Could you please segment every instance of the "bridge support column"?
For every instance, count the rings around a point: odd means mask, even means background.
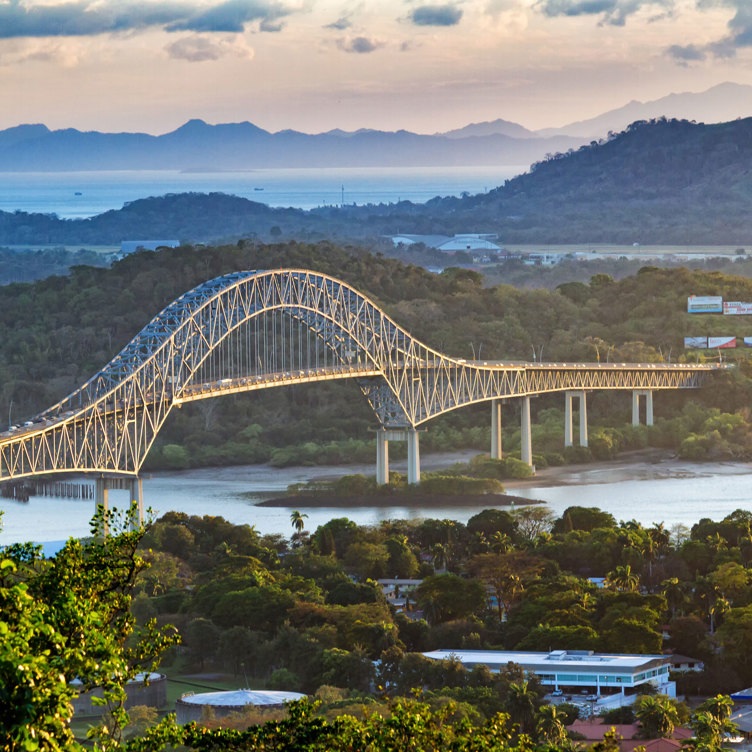
[[[587,410],[586,399],[586,392],[583,390],[579,392],[579,445],[587,448],[588,444]]]
[[[573,446],[573,400],[576,396],[579,402],[579,442],[580,446],[588,446],[587,419],[586,394],[584,390],[573,391],[568,389],[565,393],[565,423],[564,430],[565,436],[564,441],[565,447]]]
[[[382,428],[376,431],[376,436],[377,442],[376,447],[377,451],[376,456],[376,479],[377,485],[386,485],[389,481],[389,454],[387,434],[386,429]]]
[[[491,459],[502,460],[502,441],[501,418],[501,400],[493,399],[491,402]]]
[[[407,430],[408,476],[408,484],[420,484],[420,464],[419,441],[419,431],[412,427]]]
[[[644,396],[646,405],[646,425],[651,426],[654,424],[653,409],[653,394],[652,390],[632,390],[632,425],[640,425],[640,397]]]
[[[532,467],[533,467],[531,437],[531,423],[530,396],[523,396],[521,404],[521,460]]]
[[[101,506],[106,516],[109,511],[109,488],[108,479],[103,476],[101,477],[97,477],[95,481],[95,513],[98,512]],[[108,533],[108,525],[105,518],[102,531],[104,537],[107,537]]]
[[[130,489],[131,503],[136,505],[137,513],[137,521],[133,519],[132,529],[135,529],[137,525],[141,526],[144,522],[143,491],[143,486],[141,477],[137,477],[130,482],[131,487]]]

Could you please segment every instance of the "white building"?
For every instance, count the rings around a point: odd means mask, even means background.
[[[478,251],[498,252],[502,250],[500,246],[493,242],[498,239],[498,235],[493,233],[463,233],[452,236],[436,235],[426,235],[404,234],[392,236],[392,241],[395,246],[408,246],[418,243],[422,243],[428,247],[450,253],[461,251],[471,252]]]
[[[600,654],[591,651],[557,650],[548,653],[515,651],[455,650],[442,649],[422,654],[428,658],[437,660],[458,659],[468,670],[476,665],[487,665],[492,672],[497,672],[510,663],[519,664],[527,673],[535,674],[543,686],[558,692],[580,693],[584,690],[599,697],[603,694],[634,694],[635,688],[649,683],[655,686],[659,692],[676,697],[676,683],[669,681],[670,657],[662,655]]]

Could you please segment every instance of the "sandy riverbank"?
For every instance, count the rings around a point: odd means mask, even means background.
[[[507,490],[535,488],[549,488],[563,486],[577,486],[628,481],[648,481],[675,478],[696,478],[723,475],[736,475],[749,473],[752,467],[749,463],[737,462],[691,462],[678,458],[672,450],[650,448],[621,453],[615,460],[575,464],[538,470],[534,476],[528,479],[503,481]]]

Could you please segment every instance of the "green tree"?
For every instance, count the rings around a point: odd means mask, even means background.
[[[474,579],[467,579],[450,573],[426,577],[416,591],[417,604],[425,611],[431,610],[430,622],[435,623],[456,619],[462,619],[482,613],[485,609],[486,603],[486,596],[485,589],[482,583]]]
[[[294,510],[290,516],[292,526],[297,533],[301,533],[305,527],[305,519],[309,516],[297,510]]]
[[[558,749],[566,748],[568,740],[564,721],[562,716],[558,711],[556,705],[543,705],[538,711],[537,717],[536,732],[538,739]]]
[[[724,738],[738,733],[738,727],[729,719],[733,708],[733,703],[730,697],[726,695],[717,695],[716,697],[710,698],[698,706],[692,715],[690,724],[693,731],[693,737],[684,744],[691,749],[701,752],[719,752],[723,747]]]
[[[43,560],[39,549],[29,545],[8,546],[0,556],[0,726],[4,735],[4,749],[61,752],[78,748],[70,728],[72,689],[69,681],[77,676],[85,690],[101,686],[107,705],[107,723],[92,732],[103,749],[117,749],[128,717],[123,708],[126,681],[145,668],[155,667],[160,652],[178,639],[173,629],[158,630],[153,621],[139,628],[128,610],[135,581],[145,562],[135,553],[144,529],[130,531],[135,511],[123,518],[100,512],[93,520],[92,531],[100,530],[106,522],[112,535],[103,540],[95,537],[85,542],[72,539],[52,558]]]
[[[635,704],[635,715],[641,726],[641,734],[643,738],[671,738],[675,727],[679,722],[679,715],[675,703],[669,698],[663,695],[642,695]]]
[[[639,584],[639,577],[632,569],[631,565],[627,564],[623,566],[618,566],[612,571],[607,574],[607,584],[618,590],[631,592],[636,591]]]
[[[538,699],[527,680],[519,682],[512,682],[509,686],[504,706],[512,721],[518,725],[522,733],[531,734],[535,728]]]

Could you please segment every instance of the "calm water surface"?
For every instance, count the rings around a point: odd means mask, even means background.
[[[422,203],[436,196],[458,196],[463,192],[482,193],[527,170],[527,164],[489,167],[381,168],[353,168],[265,169],[249,171],[184,173],[177,171],[106,171],[39,173],[32,172],[0,173],[0,210],[55,213],[62,218],[83,218],[122,207],[125,202],[147,197],[182,192],[226,192],[275,207],[293,207],[305,209],[341,203],[343,185],[345,204],[387,203],[405,200]]]
[[[705,464],[668,461],[607,470],[596,466],[575,471],[566,478],[569,485],[549,487],[531,486],[509,492],[526,498],[543,500],[556,515],[570,505],[597,506],[612,513],[617,519],[635,519],[644,524],[663,522],[668,526],[678,523],[690,525],[703,517],[719,519],[738,508],[752,509],[752,466],[740,463]],[[233,522],[253,524],[259,532],[290,534],[290,508],[254,506],[273,492],[284,492],[290,483],[356,472],[373,473],[372,466],[362,466],[276,469],[265,466],[238,467],[155,474],[144,481],[145,503],[159,515],[169,510],[177,510],[192,514],[220,515]],[[34,498],[27,504],[0,499],[0,508],[4,513],[0,544],[33,539],[39,543],[87,534],[93,502],[43,498]],[[332,518],[346,516],[359,524],[375,524],[384,519],[434,517],[466,521],[486,506],[480,497],[477,506],[436,505],[420,508],[408,505],[390,508],[363,507],[306,509],[308,529],[312,529]],[[457,460],[466,460],[471,453],[455,453],[424,458],[424,469],[446,466]],[[112,491],[110,500],[114,506],[127,504],[127,493]],[[405,471],[397,461],[392,468]]]

